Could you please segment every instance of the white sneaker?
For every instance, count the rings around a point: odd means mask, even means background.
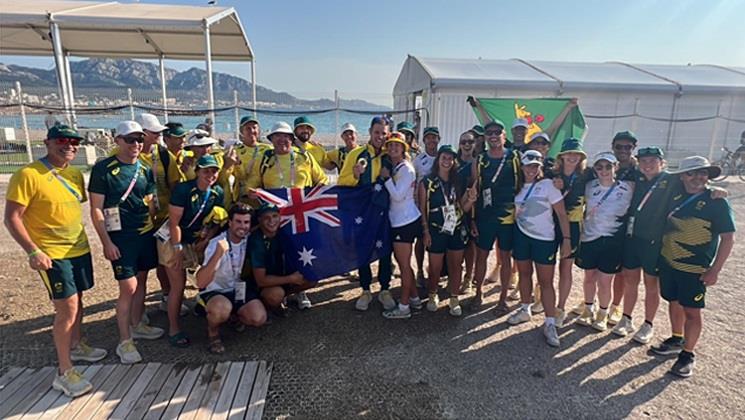
[[[634,331],[634,326],[630,319],[624,316],[615,326],[612,330],[614,334],[622,337],[626,337]]]
[[[91,382],[86,379],[74,368],[70,368],[62,375],[56,375],[52,384],[53,389],[57,390],[63,393],[67,396],[73,398],[80,396],[92,390],[93,387]]]
[[[586,304],[582,302],[580,302],[580,303],[573,308],[572,307],[571,313],[578,315],[583,315],[584,311],[585,313]]]
[[[116,353],[120,358],[122,364],[132,364],[137,363],[142,361],[142,358],[135,345],[132,339],[121,342],[116,349]]]
[[[382,305],[385,310],[389,311],[394,309],[397,305],[391,294],[389,290],[382,290],[378,296],[378,300]]]
[[[511,325],[516,325],[521,324],[527,322],[531,320],[531,313],[530,309],[521,308],[515,312],[508,318],[507,322]]]
[[[462,314],[462,309],[459,303],[459,299],[458,298],[453,296],[449,298],[448,304],[449,308],[449,314],[452,316],[456,317],[460,317]]]
[[[426,306],[428,311],[432,312],[436,312],[438,308],[439,304],[439,296],[435,293],[430,293],[429,296],[428,301]]]
[[[539,314],[544,312],[544,308],[542,304],[543,303],[539,301],[531,305],[531,313],[534,314]]]
[[[105,349],[92,347],[81,341],[75,348],[71,349],[70,353],[70,357],[71,361],[80,361],[95,362],[99,361],[103,359],[107,356],[107,352]]]
[[[560,342],[557,330],[555,325],[544,324],[543,333],[546,339],[547,345],[554,347],[560,347]]]
[[[652,338],[653,338],[654,332],[653,326],[652,326],[645,321],[637,332],[632,338],[633,340],[637,342],[645,345],[650,343]]]
[[[417,297],[413,297],[409,299],[409,304],[412,309],[416,310],[420,310],[423,308],[423,304],[421,298]]]
[[[153,327],[145,324],[143,320],[136,326],[131,329],[131,334],[133,339],[137,339],[154,340],[161,338],[165,333],[163,329],[157,327]]]
[[[511,290],[508,295],[508,300],[512,301],[516,301],[520,300],[520,293],[519,288],[515,288]]]
[[[355,306],[356,309],[360,311],[364,311],[368,310],[369,304],[370,304],[372,300],[372,296],[370,291],[363,291],[359,298],[357,300]]]
[[[302,292],[296,293],[293,297],[293,299],[296,303],[299,309],[303,310],[305,309],[309,309],[313,306],[311,302],[307,296],[306,292]]]
[[[583,308],[583,312],[581,312],[580,316],[576,319],[576,323],[580,325],[587,326],[591,326],[595,319],[595,312],[587,308],[585,304],[582,304]]]
[[[612,305],[609,311],[608,322],[608,324],[612,325],[616,325],[620,322],[623,317],[623,309],[615,305]]]
[[[566,319],[567,315],[563,309],[557,308],[556,311],[556,326],[557,328],[561,328],[565,327]]]
[[[383,312],[383,316],[388,319],[407,319],[411,318],[411,308],[407,308],[406,310],[402,310],[398,305],[392,310]]]
[[[591,325],[591,327],[598,331],[603,332],[607,330],[608,326],[608,311],[600,309],[597,313],[595,317],[594,321]]]

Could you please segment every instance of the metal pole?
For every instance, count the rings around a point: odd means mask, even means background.
[[[135,120],[134,111],[134,106],[132,90],[131,88],[127,88],[127,93],[131,120]]]
[[[233,91],[234,101],[234,112],[235,128],[236,138],[240,140],[240,119],[239,112],[238,91],[236,90]]]
[[[205,47],[205,54],[207,78],[208,96],[208,106],[210,110],[209,113],[213,126],[215,125],[214,101],[214,97],[212,73],[211,44],[210,34],[210,30],[209,26],[205,23],[204,27]]]
[[[340,106],[340,101],[339,97],[338,90],[335,89],[334,93],[335,103],[335,131],[334,144],[337,148],[339,144],[340,114],[339,110]]]
[[[16,81],[16,91],[18,92],[20,109],[23,129],[26,147],[28,158],[29,163],[33,162],[33,156],[32,152],[29,132],[22,90],[20,81]]]
[[[69,52],[64,53],[64,58],[66,77],[66,82],[68,94],[69,101],[70,113],[72,119],[71,123],[74,128],[77,128],[77,119],[75,111],[74,93],[72,79],[72,75],[70,67]]]
[[[55,67],[57,78],[59,94],[68,124],[72,124],[72,119],[69,111],[70,109],[68,98],[67,84],[66,79],[64,57],[58,24],[50,21],[50,29],[52,40],[52,44],[54,52]]]
[[[715,116],[713,129],[710,142],[709,149],[708,157],[710,161],[714,159],[714,153],[715,145],[716,141],[719,136],[720,126],[720,114],[721,106],[723,101],[721,99],[717,105],[716,116]]]
[[[167,96],[166,89],[165,70],[164,63],[164,55],[160,53],[159,60],[159,70],[161,86],[162,98],[162,104],[164,116],[164,120],[167,124],[168,120]]]
[[[251,64],[251,74],[252,96],[252,106],[254,110],[254,117],[257,117],[257,106],[256,83],[256,70],[255,57],[252,57]]]
[[[636,132],[637,130],[638,121],[638,117],[637,113],[638,113],[639,98],[635,98],[633,111],[633,115],[631,125],[631,131]]]

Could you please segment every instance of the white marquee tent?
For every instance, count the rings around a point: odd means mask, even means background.
[[[590,154],[608,148],[614,132],[631,129],[640,137],[640,145],[658,145],[664,147],[673,160],[693,153],[719,158],[719,148],[725,145],[731,148],[739,142],[740,134],[745,128],[745,68],[710,65],[640,65],[617,62],[591,63],[528,61],[519,59],[501,60],[466,59],[437,59],[408,56],[393,90],[395,109],[412,109],[419,106],[427,109],[422,115],[422,125],[438,125],[445,143],[455,144],[460,133],[478,123],[466,99],[469,95],[482,98],[501,98],[576,97],[585,116],[588,128],[585,146]]]
[[[69,56],[153,59],[160,61],[160,73],[164,109],[166,101],[163,59],[190,60],[205,60],[206,65],[209,108],[214,108],[214,97],[212,79],[212,60],[249,62],[251,67],[252,97],[256,108],[255,56],[234,8],[106,2],[44,0],[0,0],[0,55],[54,55],[60,94],[67,111],[73,108],[72,80],[69,67]]]

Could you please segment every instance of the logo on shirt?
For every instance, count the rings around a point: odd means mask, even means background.
[[[700,302],[704,297],[704,293],[701,293],[694,297],[694,301],[696,302]]]
[[[198,199],[198,194],[196,194],[191,196],[191,200],[192,202],[196,202]]]
[[[111,173],[113,176],[117,176],[119,174],[120,170],[120,169],[121,168],[118,167],[114,168],[111,172]]]
[[[706,202],[702,200],[701,200],[697,202],[695,208],[697,211],[701,211],[706,204]]]

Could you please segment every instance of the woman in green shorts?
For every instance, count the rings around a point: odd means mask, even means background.
[[[521,161],[522,176],[519,182],[519,191],[515,198],[515,206],[516,224],[514,236],[513,256],[518,265],[521,307],[508,318],[508,324],[517,325],[531,320],[532,275],[535,267],[537,279],[542,292],[541,299],[545,312],[544,335],[549,345],[557,348],[560,344],[555,322],[556,308],[555,292],[553,282],[556,260],[557,244],[555,230],[554,213],[559,220],[561,243],[561,258],[567,257],[571,250],[569,231],[569,224],[562,195],[550,179],[544,179],[542,171],[543,157],[539,151],[529,150],[522,154]]]

